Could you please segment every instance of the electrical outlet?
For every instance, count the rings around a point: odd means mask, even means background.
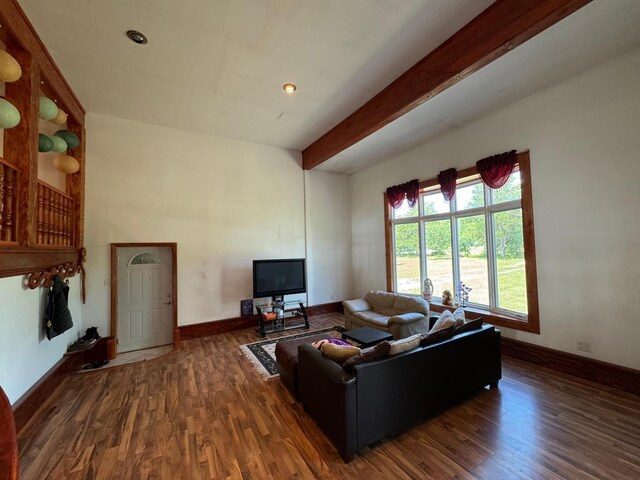
[[[591,353],[592,351],[592,346],[590,342],[584,341],[577,341],[577,350],[582,352]]]

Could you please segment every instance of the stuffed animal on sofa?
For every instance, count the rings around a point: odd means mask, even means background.
[[[442,304],[445,305],[449,305],[453,306],[454,304],[453,300],[453,296],[450,290],[446,289],[442,292]]]

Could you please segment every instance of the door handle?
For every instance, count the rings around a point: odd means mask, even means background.
[[[168,301],[170,302],[163,303],[163,305],[171,305],[172,303],[172,301]]]

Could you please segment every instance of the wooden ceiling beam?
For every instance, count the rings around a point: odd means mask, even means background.
[[[302,151],[303,169],[308,170],[314,168],[440,93],[566,17],[592,1],[590,0],[498,0],[361,107]]]

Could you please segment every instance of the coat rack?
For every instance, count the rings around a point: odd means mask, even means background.
[[[31,289],[35,289],[41,286],[48,288],[52,285],[54,276],[60,276],[63,280],[74,276],[80,272],[82,275],[82,301],[84,305],[86,300],[85,295],[85,275],[84,264],[86,260],[86,250],[84,247],[80,249],[80,262],[78,263],[67,262],[56,266],[53,266],[47,270],[35,272],[28,275],[27,282],[27,286]]]

